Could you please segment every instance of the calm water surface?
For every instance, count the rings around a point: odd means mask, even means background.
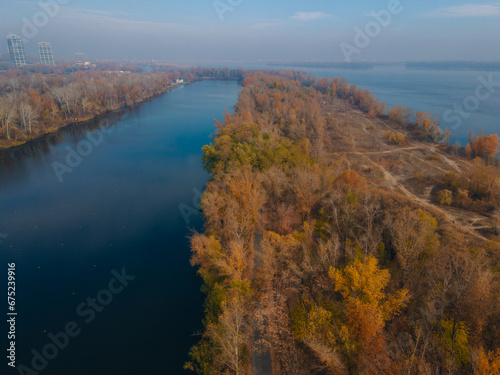
[[[180,374],[190,346],[198,339],[192,335],[200,328],[202,315],[201,283],[189,264],[188,236],[191,228],[201,228],[201,218],[194,214],[187,225],[180,212],[179,205],[193,206],[196,195],[193,189],[202,190],[209,176],[201,169],[201,147],[210,142],[214,118],[220,119],[225,109],[232,110],[241,86],[233,82],[205,81],[177,89],[120,116],[112,116],[105,135],[98,124],[84,128],[68,129],[57,135],[29,145],[2,157],[0,172],[0,233],[4,233],[0,247],[0,272],[6,293],[7,262],[15,262],[17,277],[17,363],[31,368],[32,349],[41,352],[50,341],[48,334],[62,332],[68,322],[74,321],[81,331],[48,364],[41,374],[73,375],[156,374]],[[71,173],[63,173],[61,183],[53,170],[54,161],[65,165],[68,148],[88,152],[88,143],[82,143],[90,133],[97,140],[90,153],[79,162],[73,160]],[[114,269],[120,273],[123,267],[134,279],[108,302],[108,285]],[[88,305],[76,312],[79,305],[99,295],[107,305],[91,319]],[[2,355],[1,373],[18,373],[8,369]],[[1,341],[6,342],[7,328],[5,323]],[[6,313],[6,304],[2,303],[2,314]],[[94,311],[102,309],[98,301]]]

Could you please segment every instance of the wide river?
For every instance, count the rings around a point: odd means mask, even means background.
[[[188,237],[193,229],[201,229],[201,218],[196,209],[199,194],[209,178],[201,166],[201,147],[210,142],[210,135],[215,131],[213,118],[221,119],[225,109],[231,111],[241,86],[234,82],[203,81],[177,89],[119,116],[111,116],[109,123],[102,121],[84,129],[67,129],[57,136],[35,142],[4,158],[0,170],[0,275],[6,300],[8,263],[15,262],[16,276],[16,364],[33,369],[32,358],[43,374],[70,375],[180,374],[190,347],[198,338],[203,309],[201,282],[189,264]],[[15,369],[8,371],[5,346],[8,326],[4,322],[1,337],[2,346],[1,374],[18,373]],[[60,348],[56,354],[50,337],[59,337]],[[50,359],[46,363],[36,356],[44,350]],[[67,329],[73,336],[66,339],[60,333]],[[2,317],[6,320],[7,304],[2,304]],[[77,157],[73,151],[85,155]]]

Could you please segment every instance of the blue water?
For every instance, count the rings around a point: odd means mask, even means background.
[[[401,105],[419,111],[430,112],[439,116],[442,129],[449,128],[455,139],[465,145],[468,132],[478,132],[483,130],[487,133],[500,133],[500,72],[476,71],[413,70],[397,65],[389,66],[377,66],[372,70],[324,69],[305,69],[309,74],[325,77],[343,77],[349,82],[368,89],[378,98],[389,105]],[[492,93],[485,88],[480,91],[480,96],[483,97],[489,94],[487,99],[469,103],[467,97],[476,97],[476,88],[481,84],[480,77],[483,77],[487,82],[490,75],[497,86]],[[445,117],[446,111],[454,111],[454,104],[464,107],[465,116],[455,113],[450,113]],[[451,116],[458,116],[460,121],[456,120]],[[475,108],[478,103],[477,109],[471,110]],[[465,111],[468,107],[470,111]]]
[[[1,156],[0,179],[0,233],[8,235],[0,244],[0,278],[4,284],[1,289],[7,292],[7,263],[15,262],[17,277],[17,362],[30,368],[34,349],[40,352],[51,342],[47,334],[62,332],[68,322],[75,322],[80,330],[40,373],[82,375],[181,373],[190,347],[199,338],[192,335],[200,329],[202,316],[201,282],[189,264],[188,236],[193,228],[200,229],[202,222],[199,214],[193,214],[186,223],[179,209],[180,203],[195,213],[198,191],[202,191],[208,177],[201,167],[201,147],[209,142],[214,129],[214,118],[220,119],[225,109],[231,111],[241,87],[237,83],[206,81],[179,88],[126,113],[110,116],[109,124],[102,120],[85,127],[74,127]],[[109,283],[114,277],[112,269],[121,274],[124,266],[126,274],[135,276],[120,293],[112,294],[108,305]],[[89,155],[66,163],[68,147]],[[103,304],[97,303],[92,321],[87,298],[100,296]],[[54,161],[73,170],[60,173],[61,181],[53,170]],[[2,354],[1,373],[18,373],[6,366],[7,359]],[[90,150],[86,141],[90,133],[97,140]],[[0,342],[5,343],[8,330],[4,328]],[[7,306],[2,302],[2,315],[6,316]],[[120,283],[110,285],[116,291]],[[48,346],[49,358],[54,355]]]

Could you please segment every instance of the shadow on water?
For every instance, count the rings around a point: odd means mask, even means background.
[[[126,108],[120,110],[106,113],[86,122],[71,124],[60,129],[53,133],[47,134],[21,145],[0,151],[0,167],[5,168],[11,167],[28,158],[37,158],[44,155],[50,155],[52,148],[66,142],[70,144],[76,144],[80,141],[90,132],[94,132],[98,130],[106,131],[128,116],[132,112],[137,108]]]

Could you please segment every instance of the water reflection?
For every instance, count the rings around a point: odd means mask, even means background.
[[[89,121],[69,125],[53,133],[44,135],[36,139],[19,146],[0,151],[0,168],[8,168],[14,165],[19,166],[19,162],[27,158],[37,158],[41,156],[51,154],[51,149],[65,142],[72,144],[76,144],[86,136],[90,132],[101,130],[107,134],[119,121],[126,119],[134,109],[127,108],[119,111],[109,112]]]

